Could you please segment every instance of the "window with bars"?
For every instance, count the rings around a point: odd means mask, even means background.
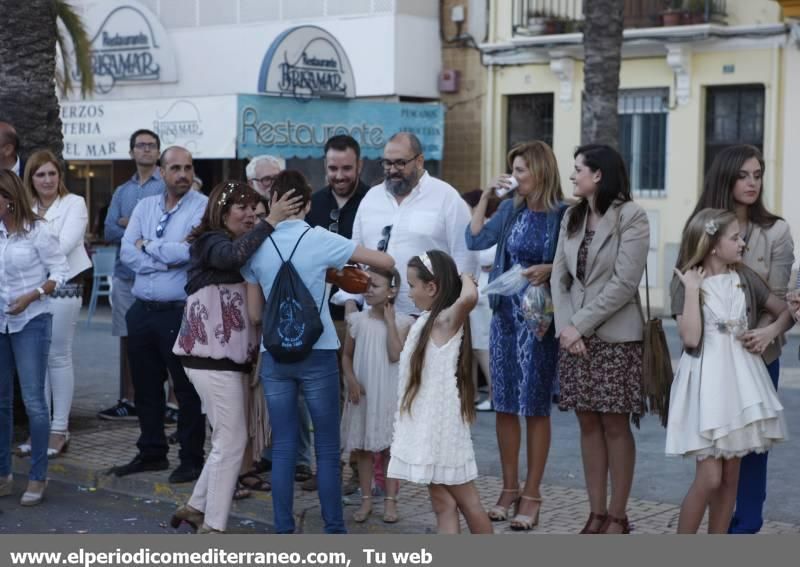
[[[534,140],[540,140],[552,146],[553,140],[553,120],[554,98],[552,93],[538,94],[512,95],[507,96],[507,121],[506,152],[519,143]]]
[[[666,149],[668,102],[668,89],[664,89],[645,89],[620,91],[618,102],[619,132],[619,148],[628,168],[632,190],[638,197],[662,197],[666,195]]]
[[[706,94],[705,155],[705,172],[709,168],[714,158],[722,149],[735,144],[751,144],[763,152],[765,90],[763,85],[737,85],[721,87],[709,87]]]

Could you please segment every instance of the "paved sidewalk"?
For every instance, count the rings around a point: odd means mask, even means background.
[[[68,452],[50,462],[49,477],[81,486],[176,503],[184,503],[190,495],[192,484],[172,485],[167,482],[168,471],[138,474],[120,478],[106,474],[112,466],[127,462],[134,456],[138,429],[137,423],[117,423],[101,422],[85,414],[73,416],[85,426],[73,433]],[[363,524],[357,524],[350,519],[358,502],[357,498],[345,510],[348,528],[353,533],[435,533],[435,521],[425,487],[407,483],[402,486],[398,506],[400,521],[392,525],[381,522],[382,502],[377,498],[372,516]],[[585,492],[580,489],[548,485],[542,488],[544,500],[539,527],[528,533],[575,534],[582,528],[589,510]],[[632,499],[629,508],[629,515],[636,534],[667,534],[675,532],[678,510],[677,505]],[[272,525],[271,494],[254,492],[251,498],[234,502],[232,518],[241,521],[254,520]],[[316,492],[305,492],[297,488],[295,504],[299,530],[305,533],[322,533],[322,523]],[[502,485],[500,478],[482,475],[476,482],[487,510],[492,505]],[[800,525],[769,521],[764,524],[763,534],[800,533]],[[14,472],[25,475],[28,467],[27,459],[14,459]],[[496,532],[512,534],[508,522],[494,523]],[[178,464],[176,445],[169,448],[172,467]],[[58,501],[50,500],[48,506],[58,505]]]

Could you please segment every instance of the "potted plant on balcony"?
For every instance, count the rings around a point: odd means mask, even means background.
[[[664,27],[681,25],[682,21],[683,7],[683,0],[666,0],[664,4],[664,10],[661,14],[662,20],[662,24]]]
[[[690,22],[692,24],[701,24],[706,23],[706,0],[690,0],[688,9]]]
[[[545,32],[546,24],[548,20],[547,16],[542,11],[532,11],[528,13],[527,30],[528,35],[541,35]]]

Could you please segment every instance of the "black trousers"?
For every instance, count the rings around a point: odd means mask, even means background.
[[[137,446],[143,458],[147,460],[165,458],[169,450],[164,431],[165,400],[164,385],[168,372],[172,378],[176,397],[180,406],[177,429],[177,436],[180,446],[179,456],[181,462],[198,466],[203,465],[205,434],[205,417],[201,412],[201,400],[187,377],[178,357],[172,351],[182,322],[183,306],[182,302],[146,302],[137,299],[127,313],[129,362],[135,391],[135,403],[141,431]]]

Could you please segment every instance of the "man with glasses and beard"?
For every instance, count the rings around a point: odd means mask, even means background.
[[[167,440],[164,431],[165,405],[163,386],[169,371],[180,406],[177,431],[180,465],[168,476],[171,483],[190,482],[198,478],[203,466],[205,431],[205,419],[201,412],[201,400],[187,377],[180,361],[172,350],[181,325],[186,297],[185,288],[190,256],[187,236],[201,220],[207,204],[207,196],[191,190],[194,174],[192,156],[184,147],[172,146],[161,154],[160,163],[165,189],[161,194],[145,198],[134,208],[122,239],[121,261],[136,274],[132,290],[135,301],[126,316],[130,365],[135,391],[135,402],[140,429],[137,445],[139,452],[130,463],[113,468],[111,472],[120,477],[139,472],[164,470],[169,467]]]
[[[385,181],[371,189],[361,202],[354,221],[352,239],[356,244],[388,253],[395,259],[396,265],[403,274],[410,258],[433,249],[442,250],[451,256],[457,264],[460,273],[475,273],[477,262],[476,255],[467,249],[463,233],[470,220],[470,211],[458,191],[442,180],[432,177],[424,168],[424,156],[420,141],[413,133],[399,132],[392,136],[384,148],[384,157],[381,162],[385,175]],[[409,298],[406,278],[402,278],[395,305],[398,313],[415,314],[417,310]]]

